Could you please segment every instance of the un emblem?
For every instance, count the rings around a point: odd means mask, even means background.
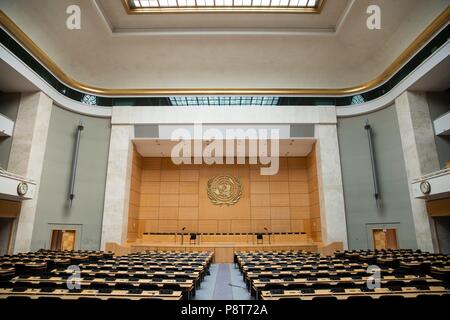
[[[209,179],[207,185],[207,193],[210,200],[212,204],[218,205],[222,205],[224,204],[229,205],[233,205],[237,203],[242,195],[242,186],[239,178],[226,175],[221,176],[216,176]]]

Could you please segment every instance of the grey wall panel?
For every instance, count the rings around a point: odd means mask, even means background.
[[[83,116],[76,114],[54,106],[51,117],[44,165],[40,185],[38,202],[32,241],[32,249],[49,248],[49,224],[70,225],[80,225],[78,235],[82,249],[100,249],[101,230],[110,135],[110,119],[105,119]],[[85,126],[81,136],[77,173],[75,187],[75,198],[71,208],[68,207],[68,196],[72,157],[76,128],[81,118]]]
[[[294,138],[295,137],[301,138],[302,137],[314,137],[314,125],[290,125],[290,137]]]
[[[138,138],[159,138],[159,126],[157,125],[136,125],[134,126],[135,132],[135,137]]]
[[[430,115],[432,121],[444,114],[450,111],[450,90],[443,92],[427,92],[427,99]],[[440,253],[450,254],[450,217],[434,217],[436,232],[439,244]],[[436,148],[441,169],[446,167],[446,162],[450,161],[450,136],[439,136],[435,135]]]
[[[432,121],[445,113],[450,111],[450,91],[448,90],[445,92],[427,92],[427,99],[429,107],[430,115]],[[435,139],[439,162],[441,168],[445,168],[447,161],[450,161],[450,136],[436,136],[435,134]]]
[[[416,240],[411,210],[407,180],[396,113],[394,105],[384,109],[368,115],[338,119],[338,134],[340,149],[347,223],[349,247],[353,249],[372,247],[371,235],[368,235],[368,225],[377,224],[396,224],[399,246],[405,248],[417,248]],[[375,155],[377,165],[382,207],[378,209],[375,202],[369,149],[367,136],[363,126],[366,118],[372,126]]]
[[[15,121],[17,117],[20,100],[20,93],[0,93],[0,113],[1,113],[12,120]],[[5,169],[7,169],[12,142],[12,137],[0,137],[0,166]]]

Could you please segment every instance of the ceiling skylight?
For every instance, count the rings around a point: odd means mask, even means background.
[[[171,105],[176,106],[243,106],[273,106],[278,104],[279,97],[264,96],[266,97],[254,96],[190,96],[186,97],[180,96],[170,97],[169,98]]]
[[[292,12],[319,13],[325,1],[326,0],[123,0],[126,8],[129,13],[150,13],[193,12]]]

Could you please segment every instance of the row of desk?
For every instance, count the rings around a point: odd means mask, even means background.
[[[86,254],[48,251],[39,251],[34,253],[23,254],[19,256],[5,256],[0,259],[0,299],[28,298],[33,299],[59,299],[70,300],[82,298],[87,299],[128,299],[132,300],[153,299],[175,300],[180,299],[190,299],[194,294],[208,270],[213,256],[211,252],[153,252],[137,253],[119,257],[99,253],[90,257]],[[76,260],[77,264],[71,264],[69,269],[65,264],[56,267],[48,261],[67,260],[72,263]]]
[[[389,266],[378,266],[377,285],[369,288],[368,283],[374,283],[374,274],[368,272],[368,267],[373,266],[363,259],[355,259],[356,255],[351,259],[341,252],[329,257],[324,257],[314,253],[307,253],[299,251],[281,252],[235,252],[235,262],[239,268],[250,291],[256,298],[273,300],[280,299],[293,299],[310,300],[315,298],[332,297],[340,300],[358,296],[377,299],[386,296],[399,296],[410,298],[425,295],[432,295],[439,296],[449,294],[448,283],[445,279],[436,278],[419,270],[413,272],[407,268],[393,268]],[[441,255],[427,255],[427,259],[431,259],[440,265],[446,263],[449,257]],[[401,252],[406,259],[408,252]],[[413,256],[416,253],[410,252]]]

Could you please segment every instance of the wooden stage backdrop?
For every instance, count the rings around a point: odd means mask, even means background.
[[[280,169],[277,175],[269,176],[260,175],[259,165],[174,165],[170,158],[144,158],[134,151],[131,184],[128,226],[128,242],[140,241],[144,232],[177,233],[185,226],[185,232],[215,233],[265,232],[264,226],[271,232],[306,232],[307,237],[315,241],[321,241],[319,197],[315,154],[314,149],[308,157],[298,157],[280,158]],[[225,174],[239,177],[243,186],[243,195],[237,204],[220,206],[210,203],[206,192],[208,178]]]

